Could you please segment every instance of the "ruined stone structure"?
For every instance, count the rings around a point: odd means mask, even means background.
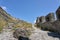
[[[46,22],[54,22],[55,20],[54,13],[49,13],[46,17]]]
[[[60,5],[56,12],[57,20],[60,20]]]

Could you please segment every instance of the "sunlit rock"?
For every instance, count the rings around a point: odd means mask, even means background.
[[[55,20],[55,18],[54,13],[49,13],[46,17],[46,22],[54,22]]]

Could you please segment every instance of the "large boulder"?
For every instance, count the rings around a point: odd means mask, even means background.
[[[30,31],[26,29],[16,29],[13,34],[15,38],[22,39],[23,39],[26,40],[24,39],[28,40],[29,39]]]

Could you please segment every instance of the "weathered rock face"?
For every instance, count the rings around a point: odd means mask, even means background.
[[[46,22],[39,24],[37,24],[37,27],[40,27],[41,29],[48,30],[60,33],[60,7],[59,7],[56,12],[57,20],[55,20],[54,13],[49,13],[46,17],[45,15],[46,21]],[[41,16],[40,19],[41,20],[42,20]],[[44,18],[43,20],[45,20]]]
[[[56,20],[55,23],[54,21],[52,25],[54,26],[53,30],[54,29],[58,32],[60,33],[60,21]]]
[[[46,16],[40,16],[42,17],[37,17],[36,23],[38,23],[36,24],[40,23],[38,24],[46,22],[45,17]]]
[[[57,20],[60,20],[60,5],[56,12]]]
[[[25,29],[16,29],[14,33],[13,32],[14,37],[22,40],[24,39],[25,40],[30,39],[28,38],[29,34],[30,31],[29,31]]]
[[[50,22],[54,22],[55,20],[54,13],[50,13],[46,16],[37,17],[36,23],[39,24],[37,23],[41,24],[40,23]]]
[[[51,22],[55,21],[54,13],[49,13],[46,17],[46,22]]]
[[[39,20],[40,20],[40,23],[44,23],[46,20],[45,21],[45,16],[41,16]]]
[[[36,24],[40,23],[40,22],[39,18],[41,17],[37,17]]]
[[[47,30],[60,33],[60,21],[59,21],[55,20],[57,21],[50,23],[52,22],[47,22],[40,25],[41,27],[41,29],[46,30]]]

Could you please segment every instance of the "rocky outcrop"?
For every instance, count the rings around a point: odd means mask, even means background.
[[[53,24],[53,29],[57,30],[55,31],[59,33],[60,33],[60,21],[56,20],[55,22],[53,22],[52,26]]]
[[[47,20],[45,20],[45,16],[40,16],[42,17],[37,17],[36,23],[43,23]]]
[[[60,5],[56,12],[57,20],[60,20]]]
[[[46,16],[37,17],[36,23],[41,23],[50,22],[54,22],[55,20],[55,18],[54,13],[50,13]]]
[[[41,24],[41,27],[42,29],[51,31],[60,33],[60,21],[57,20],[55,21],[51,23],[52,22],[47,22],[43,24]]]
[[[46,17],[46,22],[54,22],[55,20],[55,18],[54,13],[49,13]]]
[[[40,23],[44,23],[46,20],[45,21],[45,16],[41,16],[39,20],[40,20]]]
[[[37,17],[36,24],[40,23],[40,19],[39,21],[40,17]]]
[[[58,8],[56,12],[57,20],[55,20],[55,16],[54,16],[54,13],[49,13],[47,16],[46,15],[44,20],[47,20],[44,23],[39,22],[39,24],[36,25],[39,26],[41,29],[44,29],[44,30],[54,31],[54,32],[57,32],[60,33],[60,7]],[[43,21],[43,20],[41,19]],[[41,23],[41,24],[40,23]]]
[[[25,29],[16,29],[14,33],[13,34],[15,38],[23,40],[24,39],[25,40],[29,40],[30,31]]]

